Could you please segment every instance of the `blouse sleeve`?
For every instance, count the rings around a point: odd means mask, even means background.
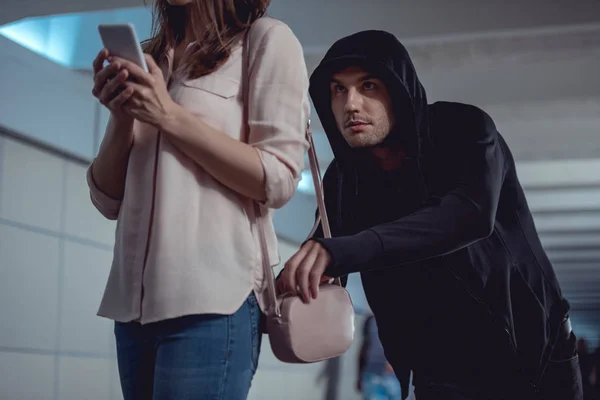
[[[281,208],[291,199],[295,192],[304,166],[304,157],[308,144],[305,132],[310,110],[308,98],[308,76],[301,44],[288,26],[280,22],[271,25],[259,24],[253,28],[249,39],[248,60],[248,104],[249,144],[257,149],[264,169],[266,199],[262,205],[269,208]]]

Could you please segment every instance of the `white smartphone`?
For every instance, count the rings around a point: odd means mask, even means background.
[[[131,24],[121,24],[101,24],[97,27],[104,46],[111,55],[125,59],[134,63],[144,69],[148,73],[148,69],[140,43],[137,38],[134,26]]]

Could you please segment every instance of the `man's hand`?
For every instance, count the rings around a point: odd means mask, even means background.
[[[328,251],[318,242],[311,240],[303,245],[286,263],[279,279],[279,287],[281,291],[288,292],[300,295],[305,303],[309,303],[311,299],[316,299],[318,295],[319,285],[323,282],[330,280],[331,278],[323,275],[324,271],[332,263],[332,258]]]

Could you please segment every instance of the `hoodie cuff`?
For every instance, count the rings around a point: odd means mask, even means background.
[[[325,275],[336,278],[355,272],[361,272],[357,266],[369,264],[379,257],[383,252],[383,246],[378,234],[374,231],[369,229],[354,235],[331,238],[311,238],[326,248],[333,258],[332,262],[325,271]]]

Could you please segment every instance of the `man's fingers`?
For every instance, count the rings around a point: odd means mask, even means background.
[[[310,291],[313,299],[317,298],[319,291],[319,287],[322,281],[323,276],[323,272],[327,266],[327,260],[324,256],[320,254],[317,258],[313,266],[310,276]]]
[[[276,282],[278,293],[285,293],[290,291],[289,287],[288,286],[288,272],[287,268],[284,268],[276,281]]]
[[[281,279],[283,282],[285,290],[295,294],[296,290],[296,271],[298,267],[299,259],[294,257],[289,260],[285,265],[285,269]]]
[[[312,270],[317,259],[318,254],[314,250],[311,245],[311,251],[308,252],[302,261],[296,273],[297,277],[296,277],[302,298],[305,303],[309,303],[311,298],[310,281],[312,273]]]
[[[306,245],[300,248],[286,263],[284,267],[284,272],[282,273],[282,277],[289,291],[295,294],[297,290],[296,272],[301,262],[304,258],[309,249]]]

